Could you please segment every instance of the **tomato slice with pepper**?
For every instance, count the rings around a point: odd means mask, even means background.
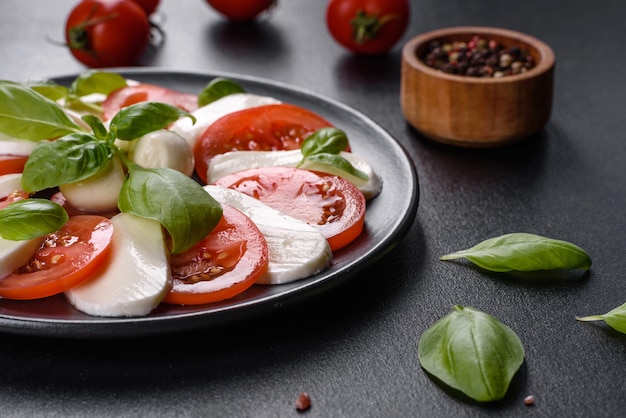
[[[217,226],[201,241],[183,253],[172,255],[170,261],[173,279],[173,288],[163,301],[172,304],[193,305],[217,302],[230,298],[246,290],[267,272],[269,259],[267,244],[263,235],[252,221],[245,215],[236,209],[227,205],[223,205],[223,217]]]
[[[305,138],[319,129],[333,125],[316,113],[295,105],[283,103],[264,105],[231,113],[222,117],[209,126],[197,140],[194,146],[195,165],[198,176],[205,182],[207,181],[207,171],[210,160],[216,155],[235,150],[251,150],[262,151],[299,149]]]
[[[29,156],[13,155],[0,155],[0,175],[16,173],[22,173],[27,160]]]
[[[351,183],[341,177],[324,173],[288,167],[263,167],[240,171],[219,179],[217,185],[234,189],[253,197],[286,214],[303,221],[318,229],[323,236],[327,239],[332,250],[335,251],[346,246],[359,236],[364,227],[366,201],[361,191]]]
[[[19,300],[38,299],[58,294],[88,279],[91,275],[104,261],[109,251],[113,232],[113,226],[109,219],[99,216],[85,215],[70,218],[66,224],[59,231],[47,235],[38,249],[27,264],[0,280],[0,297]]]
[[[103,118],[108,121],[123,108],[135,104],[148,101],[166,103],[188,112],[192,112],[198,108],[197,95],[182,92],[160,86],[144,83],[127,86],[118,89],[110,93],[102,103],[103,113]]]

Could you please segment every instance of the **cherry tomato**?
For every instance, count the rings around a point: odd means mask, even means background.
[[[386,52],[402,37],[408,25],[410,13],[409,0],[331,0],[327,6],[326,17],[327,26],[331,35],[340,45],[353,52],[360,54],[378,54]]]
[[[177,107],[188,112],[196,110],[198,106],[197,101],[197,95],[185,93],[155,85],[143,83],[118,89],[109,94],[102,104],[104,112],[103,116],[106,121],[112,118],[120,109],[140,102],[149,101],[166,103]]]
[[[234,189],[253,197],[286,214],[303,221],[318,229],[327,240],[333,252],[346,246],[359,236],[363,229],[366,206],[365,196],[354,185],[340,177],[324,173],[288,167],[265,167],[245,170],[226,176],[217,181],[217,185]]]
[[[155,12],[158,7],[160,3],[160,0],[131,0],[134,2],[138,4],[145,12],[147,16],[151,15]]]
[[[24,166],[29,156],[2,155],[0,155],[0,175],[15,173],[19,173],[23,172]]]
[[[230,20],[237,21],[249,21],[253,20],[263,12],[274,6],[278,2],[275,0],[207,0],[207,3],[217,11]]]
[[[205,239],[183,253],[172,255],[170,262],[173,278],[173,288],[164,300],[166,303],[175,304],[191,305],[218,302],[232,297],[247,289],[266,273],[268,266],[268,249],[264,236],[247,216],[230,206],[223,205],[223,216],[221,221]]]
[[[0,297],[19,300],[36,299],[45,297],[60,293],[88,279],[91,275],[104,261],[109,251],[113,232],[113,226],[109,220],[100,216],[85,215],[73,217],[69,219],[65,226],[58,231],[47,235],[42,244],[27,264],[11,274],[0,280]]]
[[[197,175],[205,182],[209,162],[213,156],[235,150],[288,150],[300,148],[302,141],[310,134],[322,128],[332,126],[330,122],[318,115],[303,108],[289,104],[270,104],[234,112],[219,119],[207,128],[197,140],[194,146],[194,155]]]
[[[71,52],[76,59],[85,65],[91,68],[133,66],[148,46],[150,39],[150,26],[148,18],[144,10],[136,2],[125,0],[82,0],[71,12],[66,20],[65,35],[67,44]]]

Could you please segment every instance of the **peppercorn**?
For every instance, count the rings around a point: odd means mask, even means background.
[[[424,56],[420,58],[426,65],[447,73],[477,77],[492,77],[497,78],[524,72],[534,67],[534,60],[532,56],[524,51],[518,46],[513,46],[507,49],[494,40],[490,40],[476,35],[468,42],[460,41],[447,42],[443,43],[437,40],[431,42]]]

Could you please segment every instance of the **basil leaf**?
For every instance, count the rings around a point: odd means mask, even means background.
[[[217,77],[207,84],[207,85],[198,96],[198,105],[203,106],[213,102],[221,98],[232,94],[241,93],[245,93],[245,91],[239,84],[232,80],[220,77]]]
[[[55,101],[65,98],[69,93],[69,89],[66,87],[55,83],[49,80],[44,80],[37,82],[28,82],[27,86],[49,99]]]
[[[64,208],[57,204],[47,199],[30,198],[16,201],[10,204],[0,211],[0,236],[5,239],[17,241],[20,240],[27,240],[48,234],[61,228],[68,221],[68,215]]]
[[[114,91],[127,85],[126,79],[120,75],[115,73],[90,70],[78,75],[72,84],[71,91],[78,96],[86,96],[92,94],[102,94],[107,95]]]
[[[451,313],[439,320],[423,333],[419,340],[418,357],[422,367],[429,373],[451,387],[480,402],[495,401],[504,398],[512,379],[524,360],[524,349],[517,335],[507,326],[492,316],[473,308],[456,305]]]
[[[10,137],[34,141],[57,138],[71,133],[84,132],[81,128],[72,121],[55,102],[31,89],[17,83],[6,81],[0,81],[0,132]]]
[[[168,104],[157,102],[142,102],[122,109],[112,118],[110,125],[110,129],[115,132],[118,139],[125,140],[133,140],[153,131],[167,127],[168,125],[183,116],[190,117],[195,124],[196,118],[189,113]]]
[[[343,177],[352,182],[353,178],[355,178],[361,181],[365,182],[370,178],[367,174],[356,168],[346,159],[339,155],[324,153],[323,153],[310,156],[304,159],[302,163],[297,167],[313,170],[317,170],[326,172],[330,174],[334,174]],[[318,165],[322,165],[324,167],[315,167]],[[350,176],[346,176],[347,173]]]
[[[484,269],[497,272],[520,271],[540,271],[560,269],[581,269],[588,270],[591,266],[591,260],[588,254],[581,248],[571,243],[526,233],[515,233],[504,235],[486,240],[468,249],[441,256],[439,260],[449,260],[464,258]]]
[[[102,123],[101,119],[93,115],[84,115],[82,118],[91,128],[96,139],[104,141],[108,138],[106,126]]]
[[[327,153],[332,154],[337,154],[347,148],[348,144],[348,139],[346,134],[342,130],[332,127],[328,127],[326,128],[322,128],[308,136],[303,142],[301,146],[301,152],[305,158],[317,154]]]
[[[22,177],[22,187],[28,192],[36,192],[63,184],[71,183],[85,179],[99,172],[112,157],[112,150],[105,142],[97,141],[93,136],[86,134],[72,134],[50,142],[40,142],[33,150],[25,165]]]
[[[205,237],[218,223],[222,215],[221,205],[215,200],[197,183],[189,177],[176,170],[166,168],[152,169],[146,169],[132,163],[129,168],[129,176],[122,187],[119,200],[119,207],[121,211],[160,222],[172,237],[172,253],[179,253],[187,249]]]
[[[615,308],[604,314],[581,317],[575,318],[580,321],[600,321],[602,320],[611,327],[617,331],[626,334],[626,303],[616,308]]]

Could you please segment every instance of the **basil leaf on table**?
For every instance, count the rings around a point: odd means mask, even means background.
[[[64,208],[58,204],[46,199],[30,198],[16,201],[8,205],[0,211],[0,236],[5,239],[15,241],[32,239],[58,230],[68,221],[68,215]]]
[[[504,397],[515,374],[524,361],[524,349],[520,340],[512,330],[493,316],[472,308],[456,305],[450,313],[436,322],[421,335],[418,347],[418,355],[421,366],[429,373],[450,387],[460,391],[469,397],[481,402],[496,401]]]
[[[622,333],[626,334],[626,303],[615,308],[604,314],[598,315],[594,315],[582,317],[576,317],[577,320],[586,322],[593,321],[603,321],[612,328]]]
[[[591,260],[588,254],[582,249],[574,244],[537,235],[525,233],[514,233],[504,235],[486,240],[470,248],[442,256],[440,260],[450,260],[464,258],[484,269],[496,272],[518,271],[523,272],[563,269],[579,269],[588,270],[591,266]]]
[[[222,214],[222,206],[208,194],[199,184],[189,177],[176,170],[167,168],[149,169],[143,168],[133,163],[129,167],[129,174],[121,189],[119,200],[119,209],[123,212],[158,221],[169,233],[172,239],[172,253],[179,253],[187,249],[205,237],[220,221]]]
[[[60,137],[71,133],[84,132],[84,130],[74,123],[56,103],[33,90],[18,83],[0,80],[0,132],[10,137],[33,141],[45,140]]]
[[[91,134],[71,134],[50,142],[41,142],[36,145],[25,165],[22,177],[22,185],[27,192],[35,192],[65,184],[71,183],[85,179],[99,172],[113,156],[113,150],[104,142],[96,140]]]

